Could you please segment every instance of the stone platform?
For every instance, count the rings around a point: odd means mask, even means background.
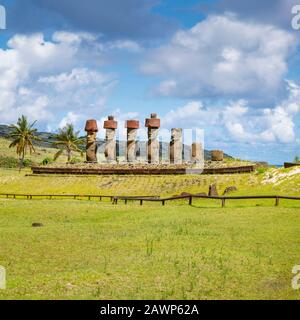
[[[255,171],[255,165],[248,165],[229,167],[205,167],[203,170],[196,167],[180,165],[112,165],[88,164],[78,166],[74,165],[56,166],[37,166],[31,168],[33,174],[39,174],[76,175],[180,175],[189,173],[196,174],[228,174],[249,173]]]

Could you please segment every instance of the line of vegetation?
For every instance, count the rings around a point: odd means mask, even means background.
[[[0,166],[3,167],[15,168],[18,166],[20,170],[33,164],[30,161],[25,159],[26,154],[30,153],[31,154],[35,153],[35,149],[33,143],[35,141],[42,141],[37,135],[37,129],[35,128],[36,120],[31,124],[23,114],[18,120],[17,124],[13,124],[9,127],[13,130],[8,136],[13,140],[9,147],[12,148],[16,148],[16,151],[19,161],[9,157],[0,157]],[[73,157],[73,153],[79,153],[83,157],[82,147],[83,139],[79,137],[79,132],[75,132],[73,124],[67,124],[63,129],[59,129],[59,133],[55,136],[55,141],[53,142],[53,146],[59,149],[53,159],[47,158],[43,160],[42,164],[46,165],[58,159],[61,155],[66,154],[68,163],[74,163],[78,162],[78,159]]]
[[[15,169],[19,167],[20,165],[20,161],[17,159],[13,157],[10,157],[0,156],[0,167],[3,168],[8,168]],[[28,159],[24,159],[23,162],[23,167],[31,167],[34,163],[34,162]]]

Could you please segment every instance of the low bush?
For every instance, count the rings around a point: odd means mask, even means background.
[[[257,167],[256,173],[259,174],[264,174],[267,170],[267,168],[263,167],[259,167],[258,169]]]
[[[0,156],[0,167],[5,168],[18,168],[20,164],[20,161],[17,159],[12,157],[8,157]],[[25,167],[29,167],[32,166],[33,162],[31,160],[27,159],[26,158],[23,162],[23,166]]]
[[[19,166],[19,160],[16,159],[12,157],[6,157],[0,156],[0,167],[9,168],[15,168]]]
[[[76,164],[84,162],[80,159],[76,157],[73,157],[69,163],[72,164]]]
[[[47,165],[53,163],[53,159],[48,157],[44,159],[41,163],[43,165]]]

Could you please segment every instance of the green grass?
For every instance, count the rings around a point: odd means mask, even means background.
[[[194,193],[207,192],[210,184],[216,183],[219,194],[222,194],[225,188],[229,186],[236,186],[239,190],[232,195],[296,195],[300,195],[300,174],[284,177],[277,183],[263,183],[267,176],[273,177],[275,173],[288,174],[292,169],[269,170],[263,174],[210,175],[165,175],[157,176],[153,175],[135,176],[119,176],[115,175],[103,176],[30,176],[30,170],[26,169],[19,173],[18,170],[12,170],[0,169],[0,193],[10,193],[57,194],[84,194],[107,195],[152,195],[171,196],[186,192]]]
[[[121,202],[115,207],[107,201],[35,200],[12,200],[0,199],[0,262],[7,270],[7,290],[0,290],[0,299],[299,299],[300,292],[291,289],[292,267],[300,262],[300,202],[281,200],[280,207],[274,207],[274,200],[226,201],[226,208],[220,208],[220,200],[194,200],[193,206],[187,206],[187,200],[168,202],[164,208],[158,203],[146,203],[142,207],[138,203],[125,205]],[[220,195],[227,186],[236,186],[239,190],[232,195],[254,195],[267,194],[300,195],[300,173],[288,176],[294,169],[269,170],[255,174],[229,175],[135,176],[29,176],[29,169],[21,171],[0,169],[0,193],[67,194],[123,195],[154,195],[169,196],[186,192],[207,192],[209,184],[216,182]],[[31,228],[33,221],[45,224],[43,228]],[[266,183],[275,177],[279,177],[275,182]]]
[[[21,193],[26,192],[30,193],[45,194],[53,193],[57,194],[72,193],[78,194],[113,195],[174,195],[183,192],[192,192],[194,193],[208,191],[209,184],[217,182],[220,193],[228,186],[232,185],[236,185],[242,190],[247,188],[255,176],[251,177],[247,175],[223,176],[201,176],[197,175],[157,176],[87,176],[83,177],[73,176],[25,176],[31,172],[27,169],[20,173],[16,170],[0,170],[0,193],[11,192]]]
[[[0,290],[0,299],[299,299],[300,292],[291,289],[292,267],[300,262],[300,208],[253,207],[249,208],[203,208],[200,200],[192,207],[178,203],[164,207],[154,204],[148,204],[142,207],[138,205],[123,205],[113,206],[108,203],[77,201],[27,201],[0,200],[0,265],[7,267],[7,290]],[[45,225],[41,228],[31,228],[32,222],[40,222]]]

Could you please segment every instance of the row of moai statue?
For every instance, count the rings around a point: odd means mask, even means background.
[[[147,157],[148,164],[158,164],[160,160],[160,144],[158,140],[159,131],[161,124],[160,120],[154,112],[150,118],[146,118],[145,126],[148,130]],[[105,158],[108,163],[116,163],[116,132],[118,125],[113,116],[109,116],[108,119],[104,123],[104,129],[106,130],[105,145]],[[127,120],[124,127],[127,129],[127,137],[126,160],[131,163],[136,162],[137,158],[137,135],[140,124],[138,120]],[[96,120],[88,120],[86,124],[85,130],[87,134],[86,159],[88,163],[97,163],[97,136],[98,128]],[[178,128],[171,129],[170,156],[170,163],[175,164],[181,164],[183,161],[182,129]],[[201,143],[194,142],[191,147],[191,154],[190,161],[194,163],[200,163],[203,159],[203,149]],[[220,152],[216,154],[219,162],[223,156]]]

